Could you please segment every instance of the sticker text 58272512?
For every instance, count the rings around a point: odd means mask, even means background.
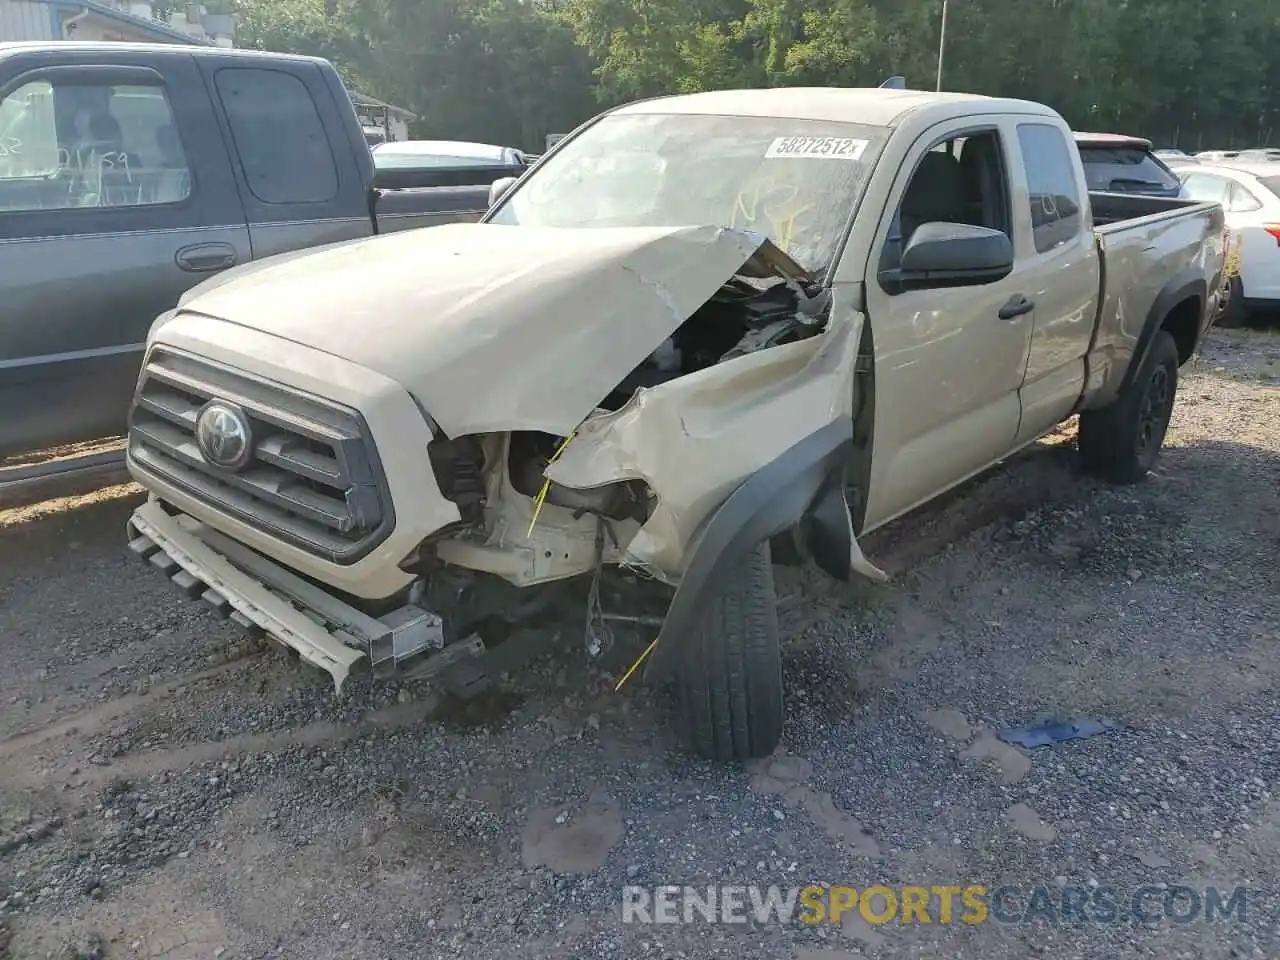
[[[831,137],[795,136],[775,138],[766,151],[765,158],[841,159],[858,161],[868,144],[868,140],[851,138]]]

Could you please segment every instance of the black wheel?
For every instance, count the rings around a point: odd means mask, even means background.
[[[1156,462],[1171,418],[1177,387],[1179,356],[1175,341],[1167,331],[1160,331],[1134,380],[1115,402],[1106,408],[1081,413],[1078,445],[1084,469],[1116,483],[1133,484],[1144,478]]]
[[[769,755],[780,742],[783,722],[782,675],[775,592],[769,543],[761,543],[725,580],[725,590],[709,602],[688,642],[688,652],[676,680],[685,735],[693,749],[705,758],[718,761],[740,761]]]
[[[1223,295],[1226,299],[1224,304],[1220,304],[1215,322],[1216,326],[1228,329],[1237,328],[1244,325],[1248,316],[1248,312],[1245,308],[1243,301],[1242,281],[1237,275],[1232,277],[1224,286]]]

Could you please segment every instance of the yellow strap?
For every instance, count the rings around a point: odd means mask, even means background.
[[[618,682],[615,687],[615,692],[618,692],[625,683],[652,651],[656,646],[659,638],[655,638],[626,672]]]
[[[548,493],[551,482],[547,477],[534,499],[534,508],[529,527],[526,534],[527,537],[531,536]],[[576,434],[576,427],[561,443],[548,461],[547,468],[556,462],[568,444]]]

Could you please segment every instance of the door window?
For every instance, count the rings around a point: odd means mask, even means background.
[[[334,199],[338,189],[338,173],[317,107],[303,81],[291,74],[271,69],[227,68],[216,73],[216,87],[224,107],[249,190],[263,204],[322,203]]]
[[[1046,253],[1078,236],[1082,226],[1081,200],[1072,149],[1062,131],[1054,125],[1039,123],[1018,124],[1018,136],[1028,188],[1031,219],[1035,247],[1038,253]]]
[[[897,268],[902,251],[920,225],[931,222],[959,223],[986,227],[1010,234],[1010,209],[1001,142],[997,130],[970,132],[935,144],[922,157],[905,190],[887,240],[881,264],[881,270]]]
[[[190,172],[164,88],[158,85],[52,84],[45,80],[33,80],[14,89],[0,101],[0,212],[36,211],[101,207],[127,207],[177,203],[187,198],[191,190]]]

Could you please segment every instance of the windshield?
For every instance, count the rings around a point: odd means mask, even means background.
[[[1259,177],[1258,182],[1270,191],[1274,195],[1280,199],[1280,175],[1275,176]]]
[[[774,118],[673,114],[621,114],[602,118],[540,164],[526,181],[487,220],[496,224],[556,227],[663,226],[708,225],[744,229],[764,234],[805,268],[817,272],[829,263],[887,132],[884,128],[845,123]]]
[[[1157,158],[1145,150],[1129,147],[1085,147],[1079,149],[1089,188],[1096,191],[1121,190],[1144,186],[1175,190],[1180,182]]]

